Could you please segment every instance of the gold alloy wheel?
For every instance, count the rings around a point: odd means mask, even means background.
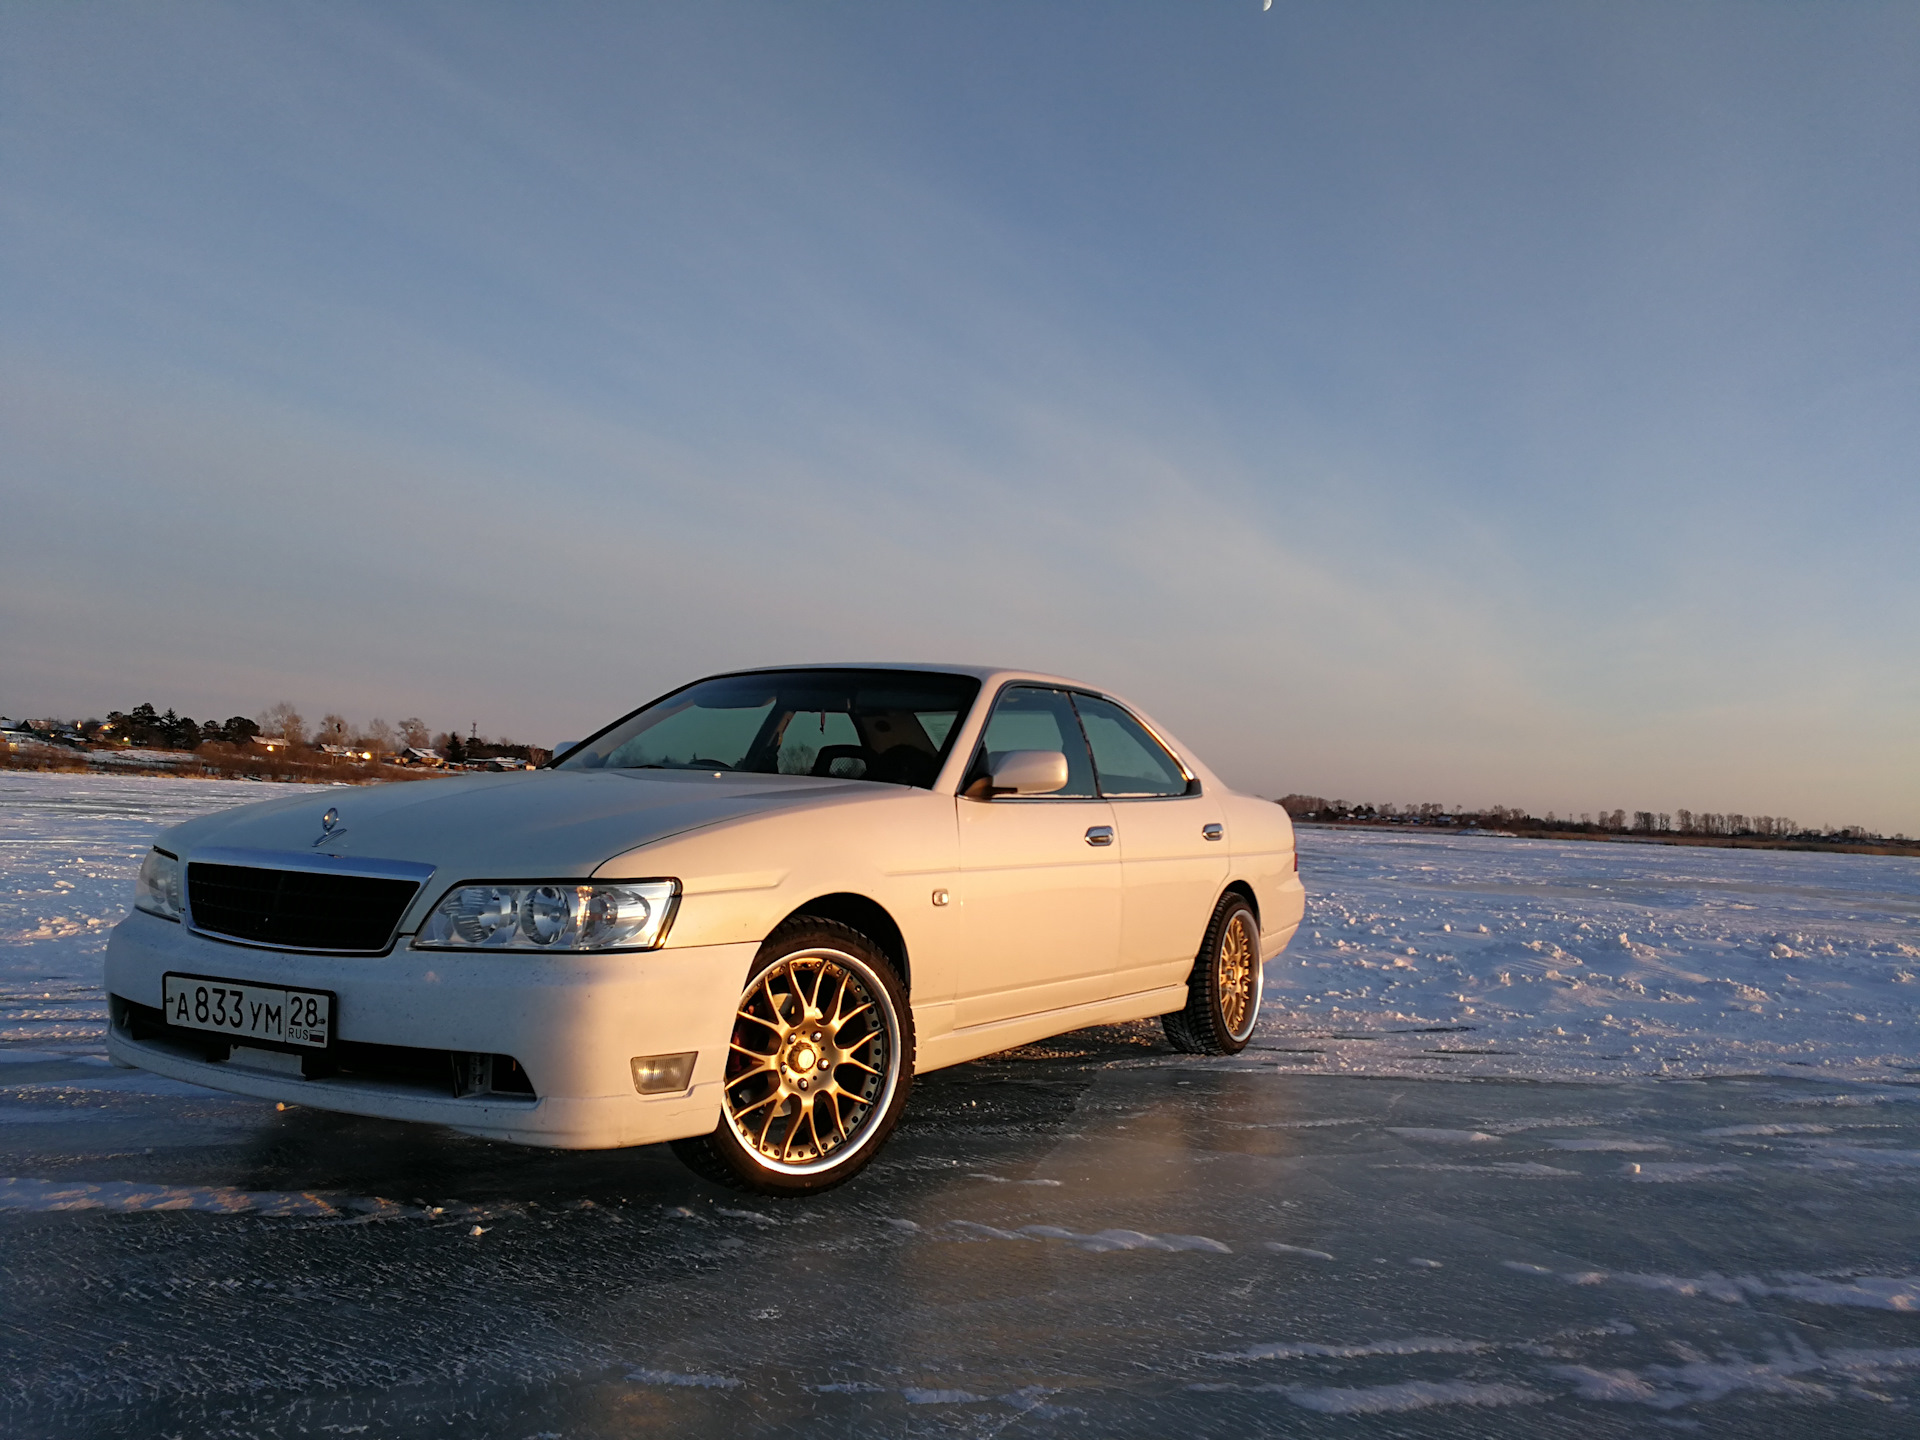
[[[1216,961],[1221,1017],[1230,1036],[1238,1042],[1250,1032],[1258,1004],[1260,988],[1259,962],[1246,913],[1241,911],[1233,914],[1220,939]]]
[[[871,1122],[883,1114],[895,1086],[900,1030],[882,986],[863,961],[839,951],[810,950],[783,957],[756,978],[739,1005],[730,1045],[725,1084],[725,1110],[729,1126],[744,1147],[763,1165],[792,1174],[829,1168],[858,1144]]]

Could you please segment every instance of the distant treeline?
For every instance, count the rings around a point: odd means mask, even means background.
[[[1474,811],[1431,803],[1403,806],[1391,804],[1356,804],[1309,795],[1289,794],[1278,801],[1293,818],[1325,823],[1398,824],[1568,834],[1746,838],[1779,841],[1907,844],[1906,835],[1882,836],[1859,826],[1816,828],[1803,827],[1790,817],[1690,811],[1658,812],[1616,810],[1538,817],[1519,809],[1497,805]]]
[[[378,717],[357,726],[338,713],[327,713],[312,727],[292,704],[281,701],[256,717],[238,716],[201,722],[170,709],[160,713],[152,703],[81,720],[42,719],[25,722],[24,733],[45,741],[87,749],[112,748],[182,752],[210,751],[208,760],[258,752],[297,762],[328,757],[371,763],[421,761],[459,765],[498,760],[540,763],[549,757],[547,749],[503,738],[487,740],[472,729],[466,737],[455,731],[435,732],[418,716],[391,723]]]

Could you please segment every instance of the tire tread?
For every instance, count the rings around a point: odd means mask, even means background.
[[[1245,1048],[1245,1042],[1234,1043],[1221,1024],[1217,991],[1218,972],[1215,960],[1225,926],[1236,910],[1252,908],[1242,893],[1230,889],[1217,902],[1188,981],[1188,1003],[1180,1010],[1162,1015],[1162,1027],[1169,1044],[1177,1051],[1190,1054],[1221,1055],[1234,1054]]]

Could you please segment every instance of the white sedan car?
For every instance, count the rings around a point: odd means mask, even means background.
[[[534,773],[481,775],[269,800],[165,830],[142,866],[135,911],[113,932],[105,963],[114,1061],[219,1089],[352,1114],[443,1124],[479,1136],[561,1148],[604,1148],[666,1141],[710,1179],[776,1194],[819,1190],[848,1178],[873,1156],[894,1126],[915,1075],[1083,1026],[1158,1016],[1181,1051],[1230,1054],[1244,1047],[1260,1010],[1262,967],[1285,948],[1304,912],[1292,828],[1281,807],[1232,792],[1164,730],[1118,697],[1056,676],[961,666],[843,666],[757,670],[700,680],[639,709]]]

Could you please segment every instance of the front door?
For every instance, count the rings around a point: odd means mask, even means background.
[[[1057,750],[1067,756],[1069,780],[1053,795],[983,799],[957,798],[961,872],[955,900],[961,907],[966,946],[956,996],[956,1028],[994,1023],[1098,1000],[1110,993],[1118,954],[1122,906],[1121,845],[1114,837],[1114,808],[1098,796],[1086,743],[1067,692],[1035,685],[1003,689],[986,728],[975,769],[990,768],[993,755],[1015,750]]]

